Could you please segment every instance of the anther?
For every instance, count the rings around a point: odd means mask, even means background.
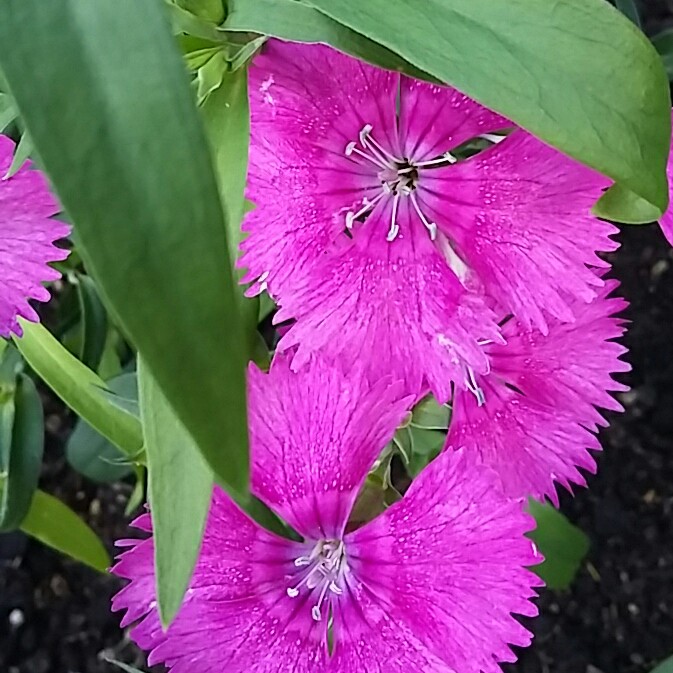
[[[364,205],[360,210],[354,213],[350,211],[346,213],[346,228],[350,230],[353,226],[355,220],[368,212],[382,199],[385,193],[382,192],[370,201],[366,196],[363,200]]]
[[[348,144],[345,149],[345,155],[350,158],[354,153],[383,169],[390,168],[390,165],[381,158],[376,155],[372,156],[364,152],[357,147],[357,143],[353,141]]]
[[[313,606],[311,612],[313,620],[318,622],[321,621],[321,612],[319,606],[315,605],[317,606]]]
[[[396,221],[400,196],[399,192],[394,195],[393,201],[391,222],[391,226],[388,232],[386,239],[389,242],[393,242],[399,233],[399,227]]]
[[[361,144],[365,147],[367,147],[367,137],[371,132],[374,127],[370,124],[366,124],[359,133],[359,137]]]
[[[292,598],[296,598],[299,594],[299,590],[295,588],[289,586],[286,590],[287,595]]]
[[[373,127],[369,123],[362,128],[359,134],[360,141],[364,147],[380,154],[382,159],[387,163],[391,163],[392,165],[405,163],[403,159],[394,155],[386,149],[374,139],[371,133]]]

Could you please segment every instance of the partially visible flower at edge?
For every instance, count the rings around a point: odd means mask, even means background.
[[[669,155],[667,166],[667,175],[669,186],[669,196],[672,202],[670,203],[668,208],[660,220],[661,229],[668,242],[673,246],[673,151]],[[671,141],[671,149],[673,150],[673,135]],[[671,113],[673,123],[673,109]]]
[[[418,477],[402,500],[362,528],[346,533],[346,523],[367,472],[405,414],[411,399],[387,379],[370,385],[361,369],[347,373],[318,359],[294,375],[285,356],[276,357],[269,375],[250,369],[249,392],[253,492],[305,537],[302,543],[278,537],[254,524],[219,488],[215,490],[200,554],[182,609],[166,632],[162,631],[156,611],[152,538],[119,541],[125,549],[113,571],[132,581],[113,599],[113,610],[126,610],[122,625],[140,621],[130,634],[141,647],[150,651],[149,664],[164,662],[176,673],[227,671],[231,673],[299,673],[376,671],[442,673],[497,673],[500,662],[516,660],[509,645],[528,645],[532,637],[511,614],[534,615],[537,609],[530,601],[541,581],[527,568],[542,559],[524,533],[534,525],[518,504],[503,496],[495,473],[477,463],[469,451],[445,451]],[[142,515],[134,525],[151,533],[150,515]]]
[[[19,336],[23,333],[18,321],[19,316],[34,322],[39,321],[39,316],[27,301],[31,299],[43,302],[49,300],[51,294],[41,283],[58,279],[61,273],[47,265],[51,262],[60,261],[67,257],[69,251],[54,246],[54,241],[66,237],[70,232],[70,226],[51,218],[60,211],[58,203],[51,193],[44,177],[27,162],[12,178],[4,178],[12,162],[15,145],[10,138],[0,135],[0,336],[8,337],[13,333]]]
[[[451,88],[425,83],[367,65],[325,46],[284,43],[270,40],[251,67],[250,84],[252,120],[248,196],[258,207],[246,216],[240,265],[249,269],[244,281],[253,283],[251,293],[267,289],[281,307],[276,320],[297,320],[280,342],[280,349],[297,349],[293,365],[297,370],[318,352],[368,362],[374,378],[390,373],[404,379],[408,390],[419,394],[430,388],[441,403],[450,398],[452,381],[462,388],[474,375],[488,374],[489,360],[481,343],[502,341],[492,303],[500,314],[512,313],[525,328],[547,332],[552,321],[573,322],[578,304],[593,301],[604,282],[591,268],[607,266],[595,253],[618,247],[610,237],[617,228],[590,215],[590,210],[610,181],[518,129],[505,138],[491,134],[513,124]],[[490,137],[495,144],[477,155],[458,162],[452,151],[474,137]]]
[[[548,497],[558,506],[556,482],[571,491],[572,484],[587,485],[578,468],[594,473],[597,465],[589,450],[601,450],[596,434],[598,427],[607,424],[597,408],[619,411],[624,410],[611,393],[629,389],[612,378],[612,374],[630,371],[630,365],[620,359],[627,349],[615,340],[625,332],[625,320],[617,315],[627,308],[627,301],[610,294],[619,286],[617,281],[607,280],[599,296],[590,305],[577,302],[575,323],[551,321],[548,335],[527,331],[512,317],[503,327],[508,345],[490,344],[485,346],[492,365],[490,375],[476,378],[474,385],[477,395],[459,390],[455,393],[452,419],[446,446],[458,446],[474,452],[500,475],[505,491],[512,497]]]

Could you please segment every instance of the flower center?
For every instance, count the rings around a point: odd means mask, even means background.
[[[297,557],[294,562],[295,567],[304,569],[298,575],[296,585],[287,588],[287,595],[291,598],[296,598],[304,587],[310,591],[315,600],[311,610],[312,617],[316,621],[321,621],[323,605],[329,605],[329,600],[332,594],[338,596],[342,595],[345,582],[344,577],[347,567],[344,543],[339,540],[322,540],[317,542],[308,556]]]
[[[456,158],[449,152],[429,161],[413,161],[405,157],[399,157],[389,151],[372,136],[372,125],[366,124],[359,134],[359,141],[350,142],[345,149],[346,156],[360,162],[367,161],[379,169],[377,175],[383,190],[373,199],[364,199],[362,209],[346,212],[346,228],[351,231],[355,221],[367,215],[384,197],[389,196],[393,199],[391,222],[386,239],[391,243],[400,233],[397,218],[400,198],[409,198],[413,208],[421,222],[427,230],[432,241],[437,237],[437,225],[429,220],[423,213],[416,193],[422,170],[429,168],[447,166],[456,162]]]

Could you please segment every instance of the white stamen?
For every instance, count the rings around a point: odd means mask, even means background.
[[[295,558],[294,565],[297,567],[301,567],[310,565],[312,561],[309,557],[300,557],[296,559]]]
[[[423,168],[445,163],[454,164],[457,162],[457,158],[449,152],[445,152],[442,156],[435,159],[416,163],[413,165],[417,168]]]
[[[358,148],[356,142],[353,141],[346,146],[345,153],[346,156],[351,157],[354,153],[369,161],[379,167],[383,169],[390,168],[390,166],[377,156],[372,156],[364,152]]]
[[[360,132],[359,137],[362,145],[366,148],[379,153],[388,162],[392,165],[404,163],[404,160],[392,154],[374,139],[371,133],[373,127],[369,124],[366,124]]]
[[[350,211],[346,213],[346,228],[350,230],[353,226],[355,220],[369,211],[385,196],[385,190],[370,201],[366,196],[363,200],[364,204],[360,210],[354,213]]]
[[[468,365],[466,368],[466,376],[465,380],[466,388],[475,395],[479,408],[485,404],[485,396],[482,389],[480,387],[477,382],[473,369]]]
[[[372,124],[367,124],[360,130],[359,135],[360,142],[365,148],[367,145],[367,137],[371,132],[373,128]]]
[[[318,597],[311,610],[312,618],[316,621],[321,621],[323,605],[330,603],[329,595],[341,596],[343,591],[339,584],[343,582],[347,566],[343,542],[339,540],[320,540],[314,547],[308,556],[301,556],[294,560],[295,567],[311,566],[294,586],[286,589],[287,595],[291,598],[295,598],[299,595],[301,587],[305,586],[309,591],[318,590]]]
[[[429,221],[422,212],[416,196],[415,192],[411,192],[410,197],[412,204],[423,224],[429,232],[430,238],[433,242],[436,240],[437,234],[437,227],[436,223]]]
[[[488,134],[483,134],[479,136],[479,137],[495,144],[497,144],[503,141],[506,137],[501,135],[490,134],[486,133]]]
[[[397,213],[399,204],[400,194],[396,193],[394,196],[393,201],[391,222],[391,226],[387,235],[386,239],[389,243],[395,240],[399,233],[399,227],[396,222]]]

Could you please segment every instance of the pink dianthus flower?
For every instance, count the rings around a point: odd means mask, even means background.
[[[456,390],[454,397],[452,418],[446,445],[464,447],[498,472],[508,495],[518,498],[532,496],[541,499],[547,496],[557,505],[556,481],[570,490],[572,484],[587,485],[578,468],[595,473],[596,463],[588,449],[601,450],[594,432],[606,422],[596,408],[621,411],[622,407],[610,393],[627,390],[625,386],[613,380],[611,374],[629,371],[631,367],[620,359],[627,349],[613,340],[623,336],[626,321],[616,316],[628,306],[622,298],[609,296],[619,283],[608,279],[597,298],[589,304],[577,301],[573,307],[576,318],[572,324],[550,319],[548,335],[526,330],[512,317],[502,327],[508,344],[488,344],[484,346],[491,364],[489,375],[474,378],[472,391]]]
[[[122,625],[139,621],[130,635],[143,648],[151,651],[149,663],[165,662],[173,673],[286,673],[385,671],[392,673],[497,673],[500,662],[516,660],[509,645],[527,645],[532,637],[511,614],[535,615],[536,607],[529,601],[540,582],[526,567],[542,560],[524,533],[531,528],[531,519],[499,490],[497,476],[466,451],[446,451],[420,475],[400,502],[357,530],[346,533],[346,525],[355,500],[369,470],[405,414],[411,399],[387,379],[371,384],[362,371],[344,372],[317,359],[293,375],[286,358],[276,358],[269,375],[250,369],[249,394],[253,492],[304,536],[302,543],[281,538],[254,524],[219,487],[215,490],[198,561],[182,607],[167,632],[162,631],[156,609],[152,538],[119,541],[128,550],[122,553],[113,572],[132,581],[113,599],[114,610],[126,610]],[[151,517],[143,514],[134,525],[151,533]]]
[[[20,316],[30,321],[38,321],[38,315],[27,300],[49,301],[50,293],[41,283],[60,278],[60,273],[47,264],[65,259],[69,251],[55,246],[53,242],[68,235],[70,230],[69,226],[51,218],[61,210],[51,193],[44,177],[27,162],[12,178],[3,178],[9,169],[13,158],[15,145],[10,138],[0,135],[0,278],[0,336],[9,337],[11,333],[21,336],[22,330],[16,318]]]
[[[266,288],[281,306],[277,319],[298,321],[280,341],[280,350],[296,347],[293,366],[297,370],[317,352],[367,362],[374,378],[391,373],[404,379],[407,389],[416,393],[429,388],[442,403],[450,397],[452,381],[462,387],[474,376],[488,373],[488,357],[481,343],[503,341],[492,306],[514,315],[522,327],[547,333],[553,321],[572,322],[580,305],[592,302],[605,282],[589,267],[606,267],[596,252],[615,250],[614,226],[593,217],[589,210],[610,182],[518,128],[504,138],[492,134],[513,125],[452,88],[425,83],[363,63],[325,46],[269,42],[254,62],[250,76],[252,127],[247,197],[257,205],[244,221],[241,266],[247,267],[252,293]],[[493,146],[463,161],[453,154],[456,148],[477,137]]]

